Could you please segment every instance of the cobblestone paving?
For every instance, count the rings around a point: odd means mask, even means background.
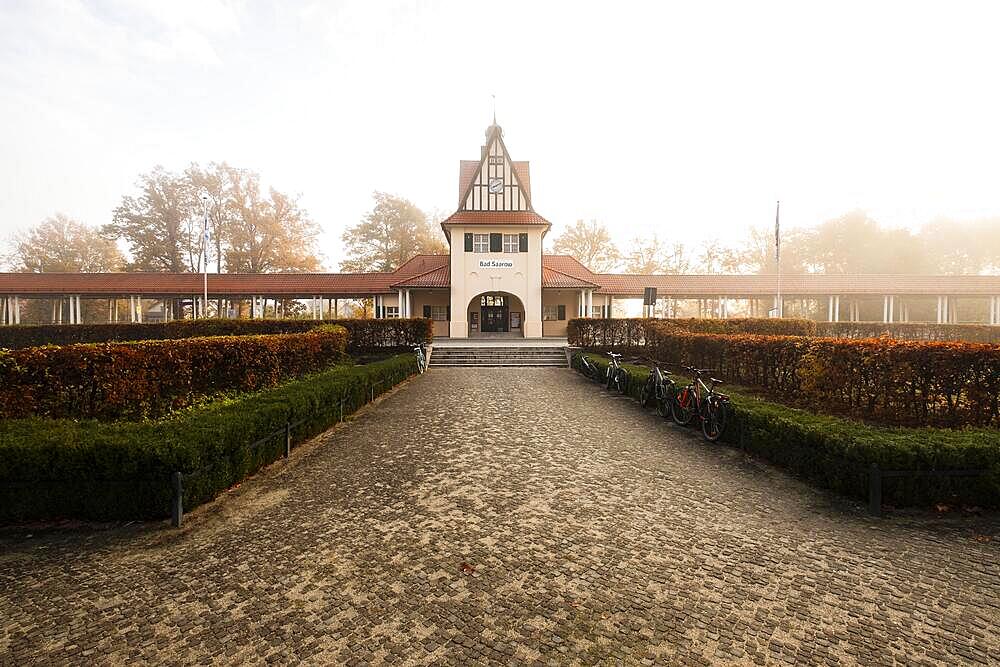
[[[293,456],[194,514],[181,532],[148,525],[35,531],[6,530],[0,538],[0,664],[56,663],[436,663],[511,662],[643,664],[659,663],[940,664],[1000,662],[1000,530],[996,516],[943,519],[925,515],[870,520],[852,504],[815,491],[726,447],[710,447],[563,369],[512,370],[437,369],[409,383],[347,424],[323,435]]]

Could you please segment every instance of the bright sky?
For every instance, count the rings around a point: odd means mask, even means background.
[[[773,225],[774,201],[781,198],[783,225],[811,225],[860,206],[887,225],[916,227],[936,216],[968,218],[1000,214],[1000,88],[998,84],[1000,5],[990,2],[469,2],[293,2],[5,0],[0,12],[0,238],[60,211],[93,225],[105,223],[122,195],[131,191],[137,175],[159,164],[173,170],[214,160],[254,169],[278,189],[302,194],[304,205],[324,230],[323,251],[329,269],[341,258],[339,234],[370,207],[370,193],[377,188],[409,198],[424,209],[455,210],[459,159],[476,159],[496,93],[497,114],[513,159],[531,161],[533,204],[558,230],[579,218],[599,218],[620,241],[655,232],[672,240],[741,239],[749,225]]]

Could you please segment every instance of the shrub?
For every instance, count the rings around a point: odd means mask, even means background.
[[[617,319],[577,318],[569,321],[567,332],[569,345],[592,349],[627,353],[642,349],[650,335],[650,327],[656,325],[671,326],[683,331],[702,333],[732,334],[737,333],[812,336],[816,334],[816,323],[810,320],[798,319],[735,318],[729,319],[712,319],[694,318],[674,319],[628,318]]]
[[[95,520],[160,518],[169,516],[172,471],[185,472],[184,503],[187,509],[207,501],[284,454],[283,434],[254,448],[253,442],[300,419],[306,420],[292,432],[294,442],[302,442],[340,420],[341,414],[348,415],[370,400],[417,371],[413,354],[405,354],[364,366],[340,366],[263,391],[186,410],[163,420],[115,423],[35,418],[0,421],[0,518],[5,521],[70,517]]]
[[[847,322],[825,322],[817,324],[817,334],[826,337],[849,338],[875,338],[885,336],[897,339],[933,341],[958,341],[996,344],[1000,344],[1000,327],[984,325],[905,323]]]
[[[917,426],[1000,426],[1000,346],[960,343],[899,341],[886,338],[861,340],[780,336],[691,334],[663,324],[650,329],[651,337],[645,351],[646,355],[668,363],[711,368],[735,384],[766,389],[773,396],[816,411],[840,413],[887,424]]]
[[[198,320],[180,320],[166,323],[63,325],[23,325],[0,327],[0,348],[18,349],[49,344],[59,345],[147,340],[169,340],[195,337],[303,333],[323,324],[336,324],[344,327],[349,333],[348,351],[354,353],[404,350],[411,344],[432,342],[433,324],[429,319],[345,319],[317,321],[313,320],[268,320],[202,319]]]
[[[885,470],[986,470],[989,474],[976,478],[884,478],[884,503],[897,506],[929,506],[939,502],[955,502],[992,507],[1000,506],[1000,431],[992,429],[960,430],[929,428],[894,428],[874,426],[834,416],[816,414],[767,401],[727,386],[732,401],[733,413],[723,440],[785,468],[819,486],[862,500],[867,499],[868,468],[875,463]],[[630,377],[629,394],[636,399],[649,371],[644,366],[625,365]],[[607,360],[601,356],[587,355],[601,369],[607,368]],[[573,357],[574,368],[579,368],[579,353]],[[686,384],[687,378],[674,376],[678,384]]]
[[[343,327],[332,326],[308,333],[261,336],[225,336],[176,340],[33,347],[14,351],[0,351],[0,418],[34,416],[113,419],[157,416],[190,404],[202,397],[225,391],[250,391],[270,386],[343,360],[347,334]]]

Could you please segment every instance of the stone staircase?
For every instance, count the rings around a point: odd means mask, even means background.
[[[563,347],[502,347],[498,346],[484,347],[433,347],[429,367],[567,367],[566,353]]]

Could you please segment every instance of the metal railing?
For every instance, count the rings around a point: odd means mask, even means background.
[[[893,469],[883,470],[876,464],[872,464],[869,469],[868,476],[869,481],[868,508],[869,514],[878,517],[882,516],[882,503],[883,479],[888,478],[906,478],[915,479],[920,478],[977,477],[986,475],[988,471],[984,470],[963,469],[943,470],[907,470]]]

